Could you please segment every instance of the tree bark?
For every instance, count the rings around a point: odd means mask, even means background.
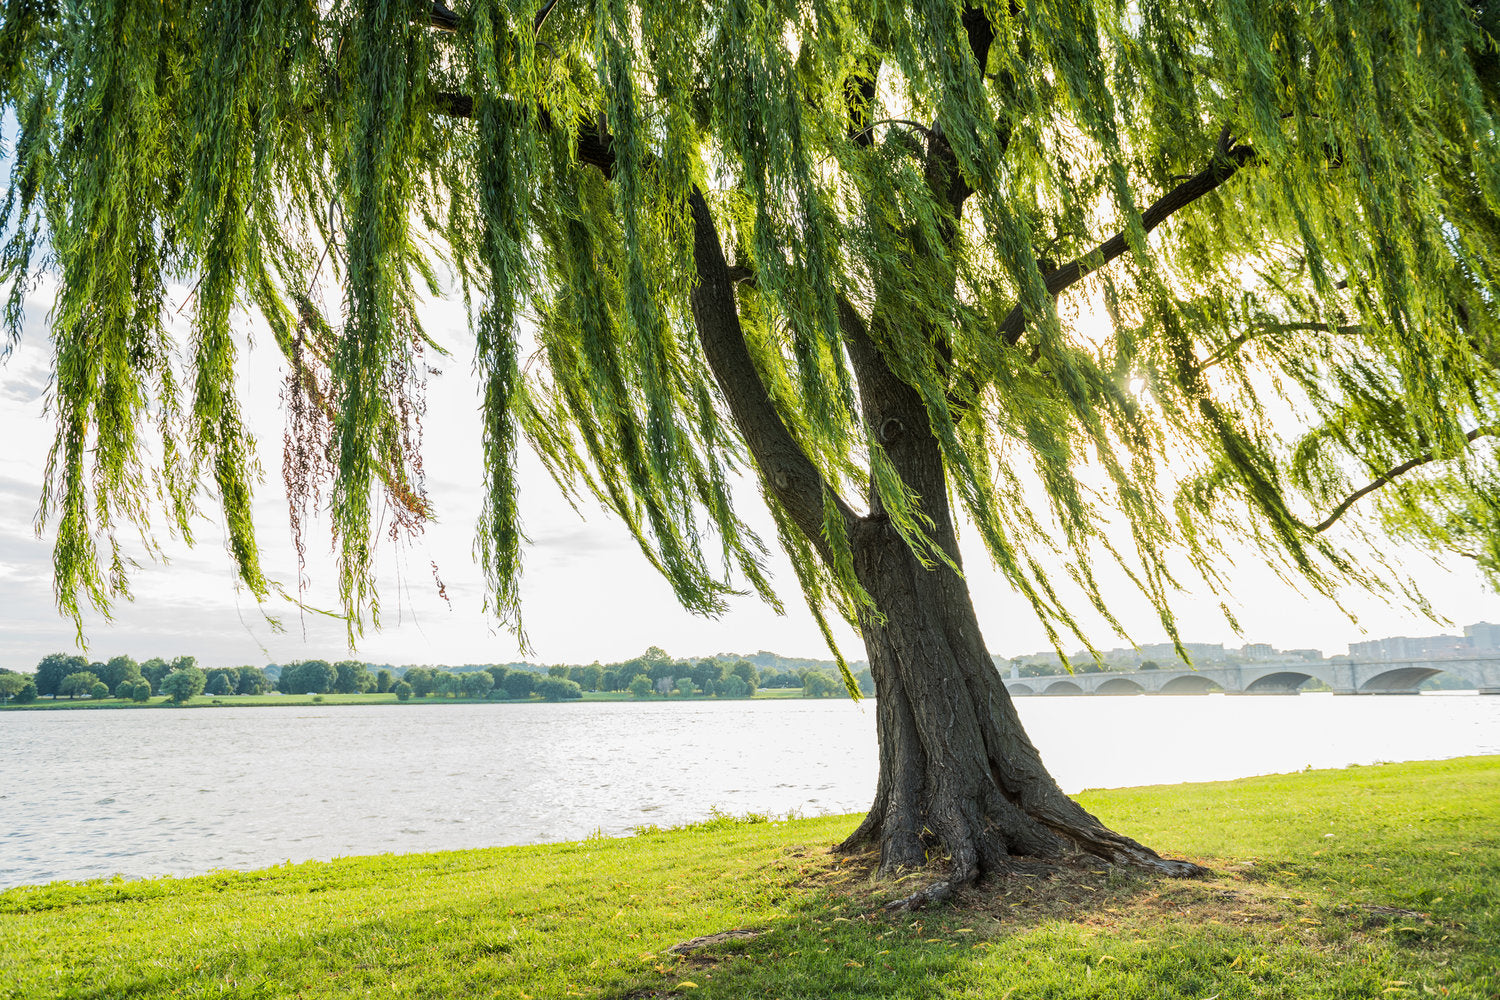
[[[950,860],[947,884],[968,882],[987,872],[1006,872],[1018,857],[1057,861],[1077,852],[1179,876],[1199,874],[1199,866],[1169,859],[1111,830],[1060,791],[1028,737],[982,637],[967,585],[960,573],[947,565],[923,566],[889,520],[872,488],[869,516],[859,519],[851,533],[855,573],[881,615],[866,616],[861,629],[877,691],[876,713],[880,768],[874,805],[860,827],[840,847],[846,851],[879,847],[882,872],[918,867],[942,853]],[[961,568],[942,455],[918,393],[895,376],[858,314],[848,302],[841,304],[841,323],[859,386],[863,416],[933,524],[931,536]]]
[[[1011,699],[987,651],[963,580],[948,567],[923,568],[888,521],[872,518],[861,521],[852,540],[856,573],[884,618],[867,617],[861,629],[875,682],[879,769],[875,800],[863,823],[839,848],[848,851],[878,848],[883,873],[915,868],[947,855],[949,883],[966,883],[985,873],[1010,871],[1017,856],[1053,862],[1081,852],[1112,862],[1142,866],[1171,875],[1193,875],[1201,870],[1189,863],[1161,858],[1155,851],[1110,830],[1061,791],[1026,734]]]

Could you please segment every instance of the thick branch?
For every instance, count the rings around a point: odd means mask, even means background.
[[[440,0],[432,0],[429,18],[429,25],[443,30],[456,31],[460,24],[460,18],[458,14],[449,8]]]
[[[932,521],[930,537],[942,546],[956,566],[961,560],[952,529],[952,511],[947,501],[949,490],[941,451],[934,435],[921,395],[895,372],[871,334],[870,328],[847,296],[838,295],[839,324],[857,383],[863,418],[904,483],[917,494],[923,513]],[[889,517],[872,474],[868,487],[869,521],[882,521]]]
[[[851,141],[860,146],[869,146],[873,140],[873,132],[875,128],[881,125],[893,124],[902,125],[921,132],[930,137],[934,134],[934,129],[920,122],[903,118],[886,118],[873,121],[867,127],[851,133],[849,137]]]
[[[946,203],[953,217],[944,226],[944,244],[951,247],[957,219],[961,214],[963,205],[973,190],[963,177],[953,150],[939,121],[926,130],[928,138],[927,156],[924,173],[929,188]],[[987,14],[978,7],[966,5],[961,14],[961,19],[972,56],[981,75],[984,71],[995,35]],[[1008,129],[1001,133],[1001,145],[1008,145]]]
[[[543,7],[539,10],[535,18],[534,25],[534,31],[539,34],[548,17],[556,6],[557,0],[547,0]]]
[[[1361,498],[1384,487],[1403,475],[1421,466],[1449,456],[1440,456],[1430,451],[1417,457],[1393,467],[1378,476],[1365,486],[1354,492],[1340,502],[1324,520],[1310,529],[1314,533],[1321,533],[1337,522]],[[1484,426],[1474,429],[1464,436],[1470,444],[1480,438],[1500,436],[1500,426]]]
[[[1147,234],[1177,212],[1210,193],[1229,179],[1254,156],[1253,147],[1236,146],[1216,156],[1209,166],[1171,190],[1142,213],[1142,227]],[[1044,278],[1048,294],[1054,298],[1087,275],[1125,253],[1128,248],[1127,236],[1121,232],[1102,243],[1088,254],[1051,271]],[[1008,344],[1013,345],[1018,342],[1025,328],[1025,317],[1022,305],[1018,303],[1009,311],[998,330]]]
[[[1293,322],[1260,324],[1235,336],[1194,367],[1195,373],[1201,373],[1207,369],[1226,360],[1247,344],[1264,336],[1301,331],[1321,331],[1336,335],[1352,335],[1364,333],[1364,325],[1338,325],[1314,322]]]
[[[455,31],[460,27],[461,17],[439,0],[432,0],[427,22],[433,27],[448,31]],[[534,17],[534,33],[539,33],[546,20],[556,6],[557,0],[548,0]]]
[[[817,468],[787,430],[765,388],[745,342],[735,299],[734,284],[710,210],[701,192],[695,186],[688,199],[694,226],[694,259],[698,282],[691,295],[692,310],[703,351],[737,426],[750,449],[767,485],[801,530],[826,560],[833,556],[822,536],[824,494],[832,491]],[[834,493],[847,528],[852,527],[857,515]]]

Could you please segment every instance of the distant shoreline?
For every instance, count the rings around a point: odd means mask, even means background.
[[[241,707],[331,707],[385,705],[493,705],[560,704],[584,702],[632,703],[651,704],[686,702],[729,702],[797,700],[827,701],[848,700],[841,689],[836,696],[818,697],[805,695],[800,687],[762,690],[743,698],[673,694],[669,696],[654,695],[647,698],[637,698],[625,692],[585,692],[581,699],[570,699],[551,702],[541,698],[509,699],[426,697],[401,701],[392,693],[303,695],[280,694],[254,695],[196,696],[184,705],[173,705],[165,696],[153,696],[149,702],[133,702],[112,698],[98,701],[87,699],[53,701],[40,699],[26,704],[11,704],[0,706],[0,712],[19,711],[206,709]]]

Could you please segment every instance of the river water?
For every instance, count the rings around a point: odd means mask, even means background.
[[[555,841],[694,821],[713,811],[815,815],[867,808],[876,773],[873,702],[763,700],[738,702],[408,705],[230,708],[172,711],[49,711],[0,713],[0,887],[66,879],[199,873],[218,868],[251,869],[288,860]],[[1500,753],[1500,697],[1446,694],[1400,697],[1079,697],[1019,699],[1027,729],[1065,790],[1215,779],[1362,763]]]

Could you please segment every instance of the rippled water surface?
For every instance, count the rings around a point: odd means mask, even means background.
[[[792,700],[741,702],[414,705],[0,712],[0,886],[112,875],[193,874],[217,868],[249,869],[289,860],[578,839],[596,830],[617,835],[642,824],[675,825],[721,811],[813,814],[853,812],[868,806],[876,771],[873,703]],[[1035,698],[1018,701],[1029,732],[1065,790],[1211,779],[1358,763],[1500,753],[1500,696],[1343,697],[1302,695],[1294,697]]]

